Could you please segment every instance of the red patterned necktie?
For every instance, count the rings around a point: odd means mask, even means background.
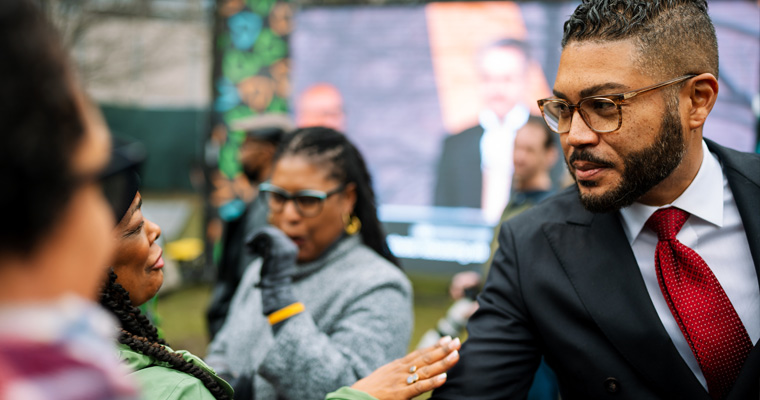
[[[655,253],[655,264],[659,285],[671,312],[697,360],[706,379],[709,393],[713,399],[723,399],[730,391],[753,345],[743,324],[722,287],[703,259],[693,250],[677,240],[676,236],[689,216],[687,212],[671,207],[656,211],[645,225],[658,234],[658,241]]]

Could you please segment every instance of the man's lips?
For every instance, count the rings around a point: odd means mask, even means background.
[[[614,164],[594,155],[587,150],[582,150],[578,151],[574,151],[569,158],[569,163],[573,168],[576,179],[580,181],[598,178],[598,176],[608,169],[614,167]]]
[[[576,178],[579,180],[588,180],[593,178],[604,171],[605,169],[609,168],[608,166],[586,161],[573,161],[573,167],[575,171]]]

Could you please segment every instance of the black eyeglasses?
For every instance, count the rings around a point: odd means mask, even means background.
[[[585,97],[576,104],[572,104],[565,100],[553,98],[538,100],[538,105],[546,123],[552,131],[560,134],[569,132],[574,112],[576,109],[583,120],[590,129],[598,133],[609,133],[618,130],[622,125],[622,112],[621,105],[627,100],[640,94],[669,86],[697,76],[696,74],[689,74],[640,89],[623,93],[606,95]]]
[[[304,217],[312,217],[317,215],[321,212],[324,202],[327,198],[344,190],[346,185],[341,185],[335,189],[326,192],[315,190],[302,190],[292,194],[281,188],[270,183],[261,183],[259,187],[260,192],[264,194],[268,203],[270,210],[275,213],[282,212],[287,201],[291,200],[294,202],[297,212]]]

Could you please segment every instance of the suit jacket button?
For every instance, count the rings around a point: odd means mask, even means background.
[[[620,390],[620,386],[619,382],[616,378],[612,377],[610,377],[605,380],[604,384],[607,391],[607,392],[612,393],[616,393]]]

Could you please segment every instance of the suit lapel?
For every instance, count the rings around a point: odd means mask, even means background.
[[[721,162],[744,226],[758,279],[758,284],[760,288],[760,210],[758,206],[760,197],[760,157],[737,152],[717,145],[709,140],[705,139],[709,149],[717,155]],[[755,347],[750,354],[743,368],[731,394],[730,399],[744,398],[744,394],[757,393],[758,379],[760,372],[760,343],[755,343]]]
[[[572,217],[565,224],[549,224],[544,227],[544,232],[581,300],[595,322],[612,344],[636,371],[659,388],[662,393],[669,393],[668,398],[710,399],[708,395],[683,361],[666,332],[651,302],[636,261],[616,213],[610,214],[593,214],[587,211],[578,203],[576,209],[568,212]],[[688,384],[673,384],[673,382],[688,382]]]
[[[750,249],[759,280],[760,280],[760,209],[758,199],[760,199],[760,159],[756,156],[741,153],[721,147],[708,140],[705,140],[710,150],[717,154],[723,166],[723,170],[726,175],[746,232]]]
[[[472,148],[467,151],[471,155],[472,159],[468,161],[468,169],[471,169],[467,177],[468,181],[471,181],[472,187],[474,192],[473,195],[477,200],[476,208],[480,208],[482,204],[483,178],[481,166],[482,162],[480,144],[484,131],[482,127],[478,126],[474,129],[476,129],[477,134],[473,136],[475,139],[471,142]]]

